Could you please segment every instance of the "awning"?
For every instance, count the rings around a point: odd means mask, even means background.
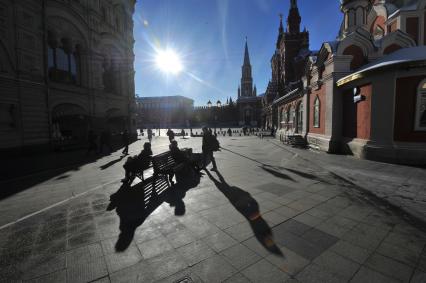
[[[426,46],[417,46],[419,47],[404,48],[396,51],[388,55],[382,57],[376,60],[371,63],[364,66],[357,71],[337,81],[337,86],[342,86],[348,83],[365,77],[369,72],[373,72],[378,70],[402,65],[409,67],[426,67]]]

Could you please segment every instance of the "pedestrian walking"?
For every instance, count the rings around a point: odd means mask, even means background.
[[[127,155],[128,155],[129,138],[129,135],[127,129],[122,133],[122,141],[124,148],[122,152],[122,154]]]
[[[213,166],[212,170],[217,170],[217,167],[215,159],[213,153],[214,151],[218,151],[220,149],[220,145],[216,137],[211,133],[207,127],[202,127],[203,133],[202,145],[203,159],[203,169],[206,169],[207,163],[209,159],[211,161]]]
[[[153,134],[152,129],[149,128],[147,131],[147,132],[149,143],[151,143]]]

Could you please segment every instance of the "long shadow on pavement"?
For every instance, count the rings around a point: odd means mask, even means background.
[[[258,241],[270,252],[278,255],[283,256],[282,252],[275,243],[273,237],[271,228],[262,217],[259,210],[259,206],[256,200],[247,192],[235,186],[230,186],[225,180],[218,170],[216,173],[219,179],[220,180],[215,179],[210,172],[206,170],[208,177],[213,181],[216,186],[225,196],[237,210],[239,212],[247,219]]]
[[[169,187],[167,181],[162,178],[155,179],[151,177],[140,183],[130,188],[122,185],[119,190],[111,196],[111,202],[107,209],[110,210],[116,209],[116,212],[120,219],[119,230],[120,228],[120,234],[115,247],[116,251],[122,251],[126,250],[132,241],[137,228],[142,225],[149,216],[154,211],[165,201],[175,208],[175,215],[179,216],[184,215],[186,210],[183,200],[188,190],[198,185],[200,181],[200,175],[196,176],[189,176],[180,182]]]

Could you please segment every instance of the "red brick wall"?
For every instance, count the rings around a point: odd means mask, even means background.
[[[350,65],[351,70],[357,69],[364,65],[366,63],[365,60],[363,52],[361,48],[355,45],[352,45],[348,47],[343,51],[343,55],[351,55],[354,57],[353,58]]]
[[[311,92],[310,98],[309,113],[309,132],[312,133],[321,134],[325,134],[325,114],[326,102],[325,91],[325,87],[323,84],[319,90],[315,90]],[[319,97],[320,103],[320,120],[319,127],[314,127],[314,103],[317,96]]]
[[[370,83],[369,85],[361,86],[361,95],[365,96],[365,100],[357,103],[357,138],[362,139],[370,139],[371,121],[371,102],[372,90],[372,86]]]
[[[415,40],[416,44],[418,44],[419,36],[419,18],[417,17],[410,17],[406,19],[406,32]]]
[[[415,111],[418,87],[421,81],[426,78],[426,76],[415,76],[413,77],[401,78],[397,79],[396,84],[395,112],[394,131],[394,141],[417,142],[426,142],[426,132],[414,132]]]
[[[402,47],[396,44],[392,44],[388,46],[384,49],[383,54],[386,55],[394,52],[402,48]]]
[[[345,91],[343,95],[343,127],[342,131],[344,136],[350,138],[366,139],[370,139],[371,123],[371,104],[372,88],[371,84],[367,84],[369,85],[360,86],[360,94],[364,96],[366,100],[355,103],[353,101],[353,97],[354,97],[352,89]]]

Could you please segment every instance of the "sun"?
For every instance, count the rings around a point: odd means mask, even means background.
[[[183,65],[181,60],[178,54],[174,51],[170,49],[165,49],[167,50],[158,50],[155,59],[156,64],[159,69],[163,72],[168,74],[172,74],[176,75],[180,73],[183,69]]]

